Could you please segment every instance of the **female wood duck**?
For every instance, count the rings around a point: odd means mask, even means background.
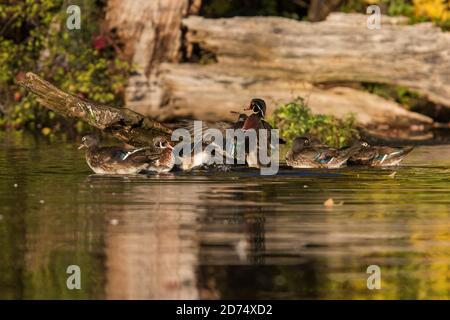
[[[356,153],[360,148],[360,144],[355,144],[350,147],[339,149],[332,148],[324,145],[313,145],[308,137],[298,137],[294,139],[292,149],[287,152],[286,157],[286,165],[296,168],[339,168],[345,165],[349,157]]]
[[[413,149],[413,147],[408,147],[404,148],[398,147],[376,146],[370,146],[365,140],[360,142],[361,147],[359,151],[353,155],[348,159],[348,165],[365,165],[378,167],[383,166],[394,166],[399,164]]]
[[[174,165],[174,158],[172,154],[172,147],[168,141],[163,138],[155,138],[154,145],[150,147],[128,150],[116,146],[108,147],[101,147],[99,139],[96,135],[91,134],[83,137],[79,149],[86,148],[85,156],[88,166],[97,174],[135,174],[146,171],[154,171],[161,173],[170,171]]]

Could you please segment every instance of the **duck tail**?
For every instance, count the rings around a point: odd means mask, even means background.
[[[415,147],[410,146],[408,147],[403,148],[403,155],[405,156],[409,154],[414,148]]]
[[[396,163],[398,163],[404,159],[414,148],[414,147],[409,146],[411,147],[407,147],[400,149],[397,151],[389,155],[388,158],[391,161],[395,161],[396,159]]]

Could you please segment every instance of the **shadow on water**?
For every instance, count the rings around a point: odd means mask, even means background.
[[[448,146],[418,147],[405,162],[403,166],[389,169],[349,168],[338,170],[294,170],[282,168],[277,176],[260,176],[256,170],[238,170],[230,172],[155,175],[120,177],[92,175],[74,144],[21,135],[3,134],[0,139],[0,299],[19,299],[113,299],[284,298],[337,299],[350,298],[365,299],[398,298],[402,299],[429,298],[450,298],[449,270],[450,150]],[[381,290],[368,290],[366,268],[373,264],[380,266],[382,283]],[[66,267],[77,264],[81,269],[81,290],[68,290]],[[330,197],[334,199],[335,206],[328,208],[322,204]]]

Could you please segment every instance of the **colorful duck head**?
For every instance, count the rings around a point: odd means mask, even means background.
[[[266,114],[266,104],[264,100],[259,98],[255,98],[253,99],[252,99],[248,107],[244,108],[244,111],[251,110],[252,110],[254,114],[258,115],[260,118],[264,118]]]
[[[94,134],[89,134],[82,137],[82,142],[78,149],[88,148],[89,149],[95,147],[96,147],[99,145],[100,141],[98,136]]]
[[[152,140],[155,148],[157,149],[158,158],[155,162],[150,164],[150,170],[161,172],[167,172],[171,170],[175,164],[175,158],[173,154],[173,147],[170,141],[163,137],[157,137]]]

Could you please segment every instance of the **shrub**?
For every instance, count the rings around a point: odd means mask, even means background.
[[[330,115],[318,115],[312,114],[311,110],[306,106],[303,98],[299,97],[294,100],[286,104],[279,106],[275,111],[270,121],[272,125],[280,130],[280,135],[290,143],[295,137],[307,134],[311,135],[318,139],[321,143],[336,147],[341,147],[347,145],[350,141],[359,137],[358,131],[356,127],[354,115],[350,114],[343,119],[339,119]]]
[[[82,131],[83,125],[73,120],[63,119],[38,104],[33,96],[26,94],[25,90],[16,84],[15,79],[18,74],[28,71],[34,72],[65,90],[98,102],[108,104],[121,104],[126,80],[131,69],[129,63],[119,57],[114,45],[105,34],[101,33],[98,22],[103,14],[101,6],[97,2],[86,0],[77,2],[81,9],[81,18],[82,24],[80,30],[68,30],[65,25],[67,17],[66,9],[68,5],[64,0],[7,0],[0,8],[0,79],[0,126],[4,128],[25,129],[40,129],[45,135],[63,126]]]

